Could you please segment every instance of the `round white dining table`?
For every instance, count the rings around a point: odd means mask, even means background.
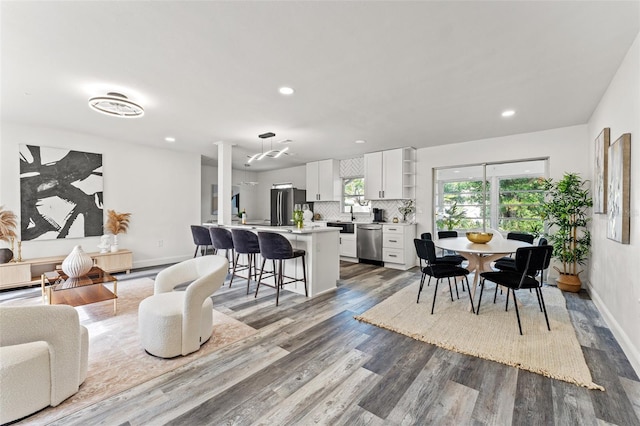
[[[474,273],[473,284],[471,288],[471,298],[475,301],[475,294],[479,276],[482,272],[491,271],[490,263],[500,258],[515,252],[521,247],[528,247],[532,245],[525,242],[495,237],[487,243],[483,244],[472,243],[464,236],[454,238],[441,238],[433,241],[435,246],[445,250],[457,252],[468,260],[468,266],[465,268]]]

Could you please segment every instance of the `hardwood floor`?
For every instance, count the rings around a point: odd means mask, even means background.
[[[215,308],[259,330],[256,334],[174,371],[60,420],[55,424],[66,425],[128,425],[157,424],[187,425],[202,424],[273,425],[292,424],[371,425],[429,424],[518,425],[548,424],[565,425],[640,425],[640,381],[586,293],[564,295],[594,381],[605,386],[606,392],[589,390],[501,364],[452,352],[352,319],[420,277],[418,271],[401,272],[369,265],[342,263],[341,282],[336,291],[310,299],[288,292],[282,293],[279,307],[275,308],[275,292],[270,289],[261,292],[258,299],[246,295],[246,281],[240,280],[231,288],[224,287],[213,298]]]

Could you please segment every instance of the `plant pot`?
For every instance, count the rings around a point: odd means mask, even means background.
[[[578,275],[560,274],[556,281],[558,288],[564,291],[573,292],[579,292],[581,288],[581,281]]]
[[[8,263],[8,262],[12,260],[13,256],[13,251],[8,248],[1,248],[0,251],[0,264]]]

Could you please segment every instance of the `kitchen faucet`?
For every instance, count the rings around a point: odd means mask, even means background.
[[[353,221],[351,222],[355,221],[355,219],[353,211],[353,206],[350,206],[351,221]]]

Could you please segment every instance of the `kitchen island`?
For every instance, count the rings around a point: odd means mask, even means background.
[[[203,226],[218,226],[230,229],[247,229],[256,233],[262,231],[280,233],[290,241],[294,249],[302,249],[306,251],[307,284],[310,298],[325,292],[335,289],[339,274],[340,262],[338,249],[339,245],[339,229],[316,225],[299,228],[291,226],[245,225],[221,225],[210,223],[204,223]],[[285,261],[285,274],[297,278],[302,278],[302,258]],[[304,295],[304,284],[300,282],[284,285],[283,289]],[[271,266],[267,263],[264,268],[271,271]],[[273,285],[273,278],[264,281]]]

